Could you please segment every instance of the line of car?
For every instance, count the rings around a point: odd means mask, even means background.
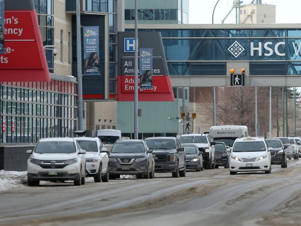
[[[230,174],[235,174],[239,172],[254,171],[263,171],[271,174],[272,164],[280,164],[282,168],[287,168],[287,158],[293,158],[298,159],[301,149],[301,140],[298,138],[274,138],[268,139],[252,137],[244,137],[235,139],[233,147],[227,146],[222,142],[211,142],[207,134],[190,134],[177,137],[151,137],[144,140],[118,139],[111,148],[105,147],[99,138],[95,137],[59,138],[49,138],[41,139],[37,144],[34,150],[28,150],[27,153],[31,154],[28,160],[27,174],[28,178],[28,185],[35,186],[42,180],[61,182],[73,180],[75,185],[85,184],[85,177],[93,177],[95,182],[107,182],[111,179],[115,179],[120,177],[120,175],[134,175],[138,178],[153,178],[156,173],[165,173],[170,172],[173,177],[186,177],[186,170],[202,171],[204,168],[209,169],[221,167],[229,168]]]

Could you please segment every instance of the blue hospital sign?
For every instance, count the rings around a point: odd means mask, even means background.
[[[135,39],[133,38],[124,38],[124,52],[135,52]]]

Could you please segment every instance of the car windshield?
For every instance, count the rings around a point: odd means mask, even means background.
[[[280,140],[266,140],[266,142],[268,147],[277,148],[282,148],[282,144]]]
[[[174,139],[149,139],[145,141],[149,148],[152,149],[174,149],[176,148],[176,144]]]
[[[97,143],[96,141],[81,140],[77,140],[77,142],[81,148],[82,149],[86,150],[88,152],[98,152]]]
[[[118,142],[120,143],[115,143],[112,149],[111,153],[145,153],[145,147],[142,142]]]
[[[261,152],[266,151],[266,148],[263,141],[251,141],[249,142],[237,142],[235,143],[233,148],[233,152]]]
[[[99,138],[103,144],[114,144],[119,138],[119,136],[99,136]]]
[[[189,146],[191,147],[184,147],[184,149],[187,155],[188,154],[197,154],[197,149],[195,147]]]
[[[234,142],[236,138],[214,138],[214,142],[221,142],[226,143],[224,144],[230,147],[232,147]]]
[[[284,144],[289,144],[290,143],[288,138],[279,138],[282,142]]]
[[[35,153],[43,154],[46,153],[65,153],[67,154],[76,152],[76,147],[73,141],[44,141],[38,143],[35,149]]]
[[[289,139],[290,144],[294,144],[294,139]]]
[[[226,148],[224,144],[215,144],[214,147],[215,147],[215,151],[218,152],[225,152],[226,150]]]
[[[180,138],[180,142],[183,143],[206,143],[207,145],[207,137],[205,136],[181,136]]]

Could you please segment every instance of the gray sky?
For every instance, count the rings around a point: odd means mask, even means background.
[[[276,23],[301,23],[301,0],[263,0],[263,4],[269,4],[276,5]],[[189,23],[194,24],[211,24],[212,18],[212,14],[213,8],[217,0],[190,0],[190,19]],[[226,15],[230,10],[232,8],[233,0],[220,0],[217,6],[214,19],[215,23],[221,23],[221,21]],[[225,22],[226,23],[235,23],[235,15],[234,10]],[[242,0],[245,5],[251,2],[251,0]]]

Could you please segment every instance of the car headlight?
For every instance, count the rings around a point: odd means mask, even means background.
[[[231,154],[231,158],[237,161],[241,161],[240,160],[237,156],[232,156]]]
[[[283,153],[283,150],[281,150],[276,153],[280,153],[279,154]]]
[[[97,163],[98,161],[98,159],[93,158],[90,158],[86,159],[86,162],[90,162]]]
[[[170,157],[170,161],[176,161],[176,155],[175,154],[171,154]]]
[[[77,158],[73,158],[75,159],[70,159],[65,161],[65,164],[69,165],[73,164],[77,162]]]
[[[194,158],[190,161],[195,162],[196,162],[200,160],[199,158]]]
[[[34,164],[39,165],[41,164],[41,160],[36,159],[32,158],[30,158],[30,162]]]
[[[262,155],[264,156],[260,156],[258,160],[262,160],[268,157],[266,156],[268,155]]]
[[[224,153],[223,152],[222,157],[226,157],[227,155],[227,153]]]
[[[110,157],[109,160],[109,161],[114,162],[118,161],[116,160],[118,159]]]
[[[209,148],[205,148],[205,152],[210,152],[210,149]]]

